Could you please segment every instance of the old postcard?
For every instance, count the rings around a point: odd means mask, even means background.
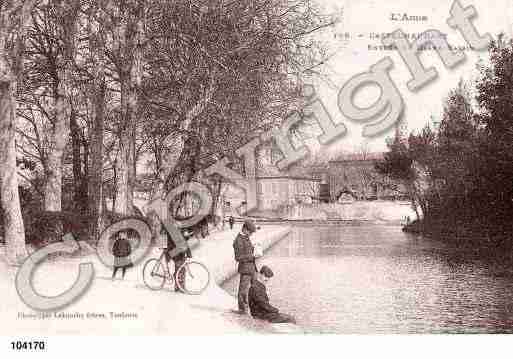
[[[513,334],[513,2],[506,0],[417,0],[181,0],[9,0],[0,5],[0,334],[20,339],[11,342],[11,351],[44,349],[44,342],[27,342],[27,338],[52,335],[147,336],[249,334]]]

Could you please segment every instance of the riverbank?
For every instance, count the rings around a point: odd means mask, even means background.
[[[408,202],[375,200],[377,201],[356,201],[348,203],[324,203],[308,205],[304,204],[295,206],[286,214],[286,219],[293,220],[303,220],[307,219],[318,220],[343,220],[348,221],[353,220],[360,221],[385,222],[394,222],[398,223],[407,217],[414,218],[415,214]]]
[[[294,227],[288,239],[280,242],[267,253],[265,261],[275,272],[275,277],[267,284],[274,304],[285,312],[294,313],[306,332],[314,334],[388,334],[511,333],[513,329],[511,306],[513,294],[513,262],[506,260],[487,260],[482,253],[423,237],[410,235],[402,232],[400,226],[376,225],[359,226],[312,226]],[[222,287],[236,294],[237,282],[232,281]]]
[[[365,223],[373,223],[378,224],[387,223],[400,224],[405,222],[408,217],[412,220],[417,217],[409,202],[399,201],[376,200],[372,201],[356,201],[345,203],[327,203],[305,204],[298,204],[291,207],[280,212],[266,211],[257,211],[251,214],[260,220],[278,221],[315,221],[316,223],[327,222],[339,222],[341,223],[355,221]]]
[[[102,265],[94,254],[80,257],[62,258],[42,264],[34,274],[34,284],[40,295],[53,296],[64,291],[76,280],[78,265],[85,262],[94,264],[95,277],[91,286],[81,298],[63,310],[46,316],[39,315],[22,303],[16,292],[14,281],[17,269],[0,262],[0,290],[3,294],[0,304],[0,317],[3,324],[0,330],[0,335],[24,334],[29,335],[45,334],[108,335],[214,335],[225,334],[299,332],[299,328],[291,325],[272,324],[236,314],[232,312],[237,308],[236,299],[219,287],[220,283],[234,275],[236,270],[232,246],[233,239],[239,230],[240,225],[236,225],[234,229],[215,233],[193,246],[193,257],[206,264],[211,272],[212,280],[205,292],[195,297],[175,292],[167,285],[160,291],[152,291],[145,287],[142,280],[142,268],[144,261],[128,271],[125,280],[111,280],[111,270]],[[287,235],[291,229],[285,226],[263,226],[255,235],[254,240],[262,243],[263,248],[267,249]],[[158,256],[159,248],[154,248],[150,256]]]
[[[500,251],[513,249],[513,223],[499,224],[458,221],[433,221],[435,220],[427,221],[421,220],[415,221],[403,227],[403,232],[427,237],[434,240],[440,241],[460,247],[477,251],[494,251],[498,254],[503,255]]]

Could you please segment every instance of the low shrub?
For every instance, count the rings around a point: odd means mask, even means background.
[[[26,242],[37,247],[43,246],[55,242],[61,241],[64,234],[71,233],[76,240],[88,240],[88,228],[91,217],[87,215],[83,215],[65,211],[56,212],[52,211],[39,211],[37,212],[32,212],[24,218],[25,224]]]

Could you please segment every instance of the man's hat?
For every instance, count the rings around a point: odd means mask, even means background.
[[[246,219],[243,224],[243,227],[241,228],[245,229],[251,233],[255,232],[257,229],[257,228],[253,220],[249,219]]]
[[[263,265],[260,270],[260,274],[268,278],[269,278],[273,277],[274,273],[273,272],[268,266],[264,265]]]

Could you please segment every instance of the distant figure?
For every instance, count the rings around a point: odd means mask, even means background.
[[[231,209],[230,206],[231,206],[230,202],[224,202],[224,204],[223,209],[221,223],[222,221],[222,229],[223,231],[225,227],[225,223],[227,222],[227,214],[230,210],[231,213]]]
[[[255,232],[257,228],[253,221],[248,219],[249,220],[244,221],[241,231],[237,236],[233,244],[235,260],[238,262],[238,273],[240,273],[238,295],[238,308],[240,314],[247,314],[248,306],[248,294],[251,282],[257,271],[254,253],[254,247],[250,239],[250,235]]]
[[[233,229],[234,223],[234,218],[235,217],[231,216],[229,218],[229,223],[230,229]]]
[[[123,231],[116,234],[117,238],[114,242],[112,252],[114,256],[114,266],[113,270],[112,279],[114,279],[118,269],[122,268],[122,279],[124,279],[126,273],[126,269],[133,265],[128,257],[130,256],[131,252],[131,247],[130,243],[127,238],[127,233]]]
[[[408,215],[406,219],[406,224],[407,226],[410,225],[410,218]]]
[[[248,299],[250,311],[253,317],[275,323],[296,323],[295,319],[288,314],[282,313],[276,308],[270,305],[265,285],[268,281],[274,275],[272,271],[269,267],[264,265],[261,268],[259,273],[253,277],[249,291]]]

